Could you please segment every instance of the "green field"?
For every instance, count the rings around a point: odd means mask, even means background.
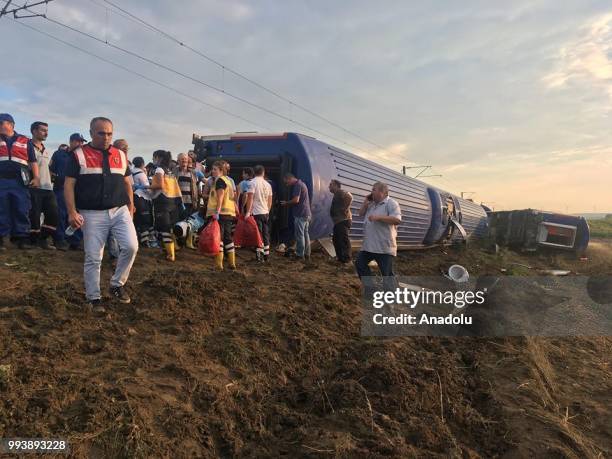
[[[607,216],[606,218],[601,219],[587,220],[590,228],[590,236],[593,237],[608,238],[612,238],[612,216]]]

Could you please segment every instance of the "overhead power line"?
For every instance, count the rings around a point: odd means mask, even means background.
[[[367,153],[369,152],[355,145],[350,144],[342,139],[293,119],[261,105],[217,87],[204,81],[174,69],[154,60],[141,55],[135,52],[119,46],[76,28],[57,20],[44,15],[43,18],[50,22],[99,42],[119,51],[167,71],[177,75],[215,91],[269,114],[290,122],[296,125],[320,135],[334,140],[357,150]]]
[[[0,17],[1,19],[4,15],[13,14],[13,17],[17,19],[20,18],[39,17],[43,15],[36,13],[30,15],[24,16],[18,16],[17,14],[19,11],[26,10],[31,7],[43,4],[46,5],[54,0],[45,0],[39,1],[35,3],[23,5],[21,6],[17,6],[11,10],[7,10],[11,4],[13,0],[6,0],[5,4],[0,12]]]
[[[225,109],[209,103],[199,98],[183,92],[179,90],[131,69],[80,47],[37,28],[19,21],[15,20],[16,23],[23,27],[27,28],[54,40],[88,55],[146,80],[159,86],[169,90],[186,98],[208,107],[214,109],[258,127],[270,130],[270,128],[237,114],[231,112]]]
[[[101,0],[122,13],[135,22],[159,34],[169,40],[188,50],[209,62],[219,66],[222,70],[232,74],[287,103],[341,130],[346,133],[386,152],[390,153],[385,147],[353,131],[348,129],[336,122],[319,114],[313,110],[306,107],[282,95],[278,92],[227,66],[205,53],[194,48],[184,42],[178,38],[151,24],[143,19],[128,11],[109,0]]]

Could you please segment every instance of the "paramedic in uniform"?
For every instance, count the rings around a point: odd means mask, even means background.
[[[96,117],[90,123],[91,142],[76,149],[66,168],[65,187],[65,196],[70,226],[83,229],[85,257],[84,268],[84,277],[87,301],[96,312],[104,312],[101,302],[100,277],[101,263],[105,244],[110,234],[118,241],[120,249],[116,268],[110,282],[111,286],[110,291],[112,297],[123,303],[130,303],[130,298],[123,288],[127,280],[138,249],[138,241],[132,218],[133,214],[133,195],[127,158],[125,153],[111,145],[113,130],[113,124],[108,118]]]
[[[0,117],[0,250],[4,250],[4,237],[10,235],[16,238],[20,249],[26,249],[31,248],[28,243],[30,227],[29,213],[31,205],[30,194],[28,187],[36,188],[40,186],[38,165],[34,149],[28,138],[14,131],[14,118],[9,114],[1,112]],[[30,168],[32,175],[30,180],[28,168]]]
[[[210,189],[207,207],[206,216],[208,220],[213,219],[219,222],[221,234],[221,244],[220,251],[215,257],[215,265],[216,269],[222,271],[223,267],[224,251],[227,255],[230,269],[236,270],[235,253],[235,249],[233,240],[232,225],[236,219],[237,211],[237,205],[235,201],[234,189],[230,178],[225,175],[226,165],[227,163],[223,161],[215,161],[212,166],[213,183]]]

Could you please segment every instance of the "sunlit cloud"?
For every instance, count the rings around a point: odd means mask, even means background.
[[[612,12],[601,16],[591,23],[582,28],[580,38],[573,42],[565,45],[559,50],[557,58],[558,63],[555,69],[543,77],[543,81],[548,88],[553,89],[567,87],[572,81],[581,84],[595,84],[599,86],[612,98]]]

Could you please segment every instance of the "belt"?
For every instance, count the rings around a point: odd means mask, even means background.
[[[20,172],[12,171],[0,171],[0,179],[19,179],[20,177]]]

